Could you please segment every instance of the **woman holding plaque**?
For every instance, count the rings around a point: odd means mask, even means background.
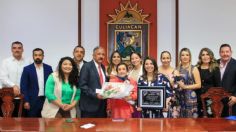
[[[199,60],[197,64],[198,69],[200,73],[201,81],[202,84],[201,89],[196,90],[197,95],[198,99],[198,111],[199,117],[202,117],[203,115],[203,109],[202,105],[201,98],[200,99],[201,94],[205,93],[210,87],[215,87],[220,86],[220,79],[218,75],[220,72],[218,64],[216,60],[212,51],[208,48],[202,48],[200,52],[198,58]],[[210,109],[211,100],[206,100],[208,116],[212,116],[211,107]]]
[[[168,101],[169,101],[168,98],[173,96],[173,92],[171,88],[170,82],[169,81],[165,76],[165,75],[158,73],[158,69],[156,61],[152,58],[149,57],[145,58],[143,65],[143,75],[140,77],[138,82],[138,86],[147,86],[147,89],[150,85],[150,87],[155,86],[164,86],[166,91],[166,96],[165,100]],[[142,111],[142,117],[145,118],[159,118],[164,117],[162,111],[163,109],[144,108],[142,108],[138,107],[138,111]],[[166,103],[165,101],[164,103]]]
[[[114,51],[114,53],[113,51],[109,60],[109,64],[107,68],[107,75],[109,76],[109,80],[110,79],[117,75],[117,71],[116,68],[118,64],[122,62],[122,58],[119,52],[118,51]]]
[[[180,117],[184,117],[191,118],[191,117],[196,118],[198,117],[197,98],[197,96],[195,90],[201,88],[201,81],[199,72],[198,68],[192,65],[191,64],[191,53],[189,49],[187,48],[182,48],[179,55],[180,57],[180,62],[178,67],[177,68],[178,72],[179,70],[179,77],[182,79],[177,79],[177,83],[180,89],[181,90],[179,94],[180,94],[180,102],[181,108]]]
[[[117,76],[114,76],[116,77],[110,79],[110,83],[111,82],[128,83],[132,85],[133,85],[133,89],[131,90],[130,95],[125,97],[121,99],[108,99],[107,102],[107,111],[108,117],[115,118],[131,118],[132,116],[133,111],[133,107],[132,105],[137,98],[137,82],[130,78],[128,78],[128,67],[125,63],[121,63],[119,64],[118,64],[116,69],[117,71]]]

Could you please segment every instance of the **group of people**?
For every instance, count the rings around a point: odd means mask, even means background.
[[[22,43],[18,41],[13,42],[11,46],[12,56],[2,61],[0,73],[0,88],[5,87],[12,88],[15,96],[14,101],[14,110],[12,114],[14,117],[18,117],[18,114],[20,102],[19,95],[22,94],[24,98],[23,111],[23,116],[28,117],[45,117],[49,118],[56,117],[76,117],[76,109],[78,102],[80,98],[80,90],[78,86],[79,73],[80,65],[81,67],[85,61],[80,61],[83,59],[85,51],[83,47],[79,46],[75,47],[73,52],[74,58],[68,57],[64,57],[60,59],[57,69],[54,73],[50,65],[43,63],[44,55],[43,49],[39,48],[35,48],[32,53],[33,55],[33,63],[23,57],[23,53],[24,49]],[[4,115],[0,111],[0,116]],[[2,103],[1,99],[0,106]]]
[[[220,59],[216,60],[212,51],[208,48],[201,49],[198,58],[198,62],[195,66],[191,62],[192,58],[190,50],[186,48],[181,49],[179,55],[179,65],[175,68],[170,65],[171,61],[171,54],[167,51],[163,51],[160,56],[161,64],[160,66],[157,65],[156,60],[151,57],[147,57],[143,59],[139,53],[134,52],[130,54],[130,59],[131,67],[123,60],[121,55],[118,51],[114,51],[111,55],[107,66],[102,65],[105,58],[105,50],[101,47],[95,47],[93,50],[93,59],[89,62],[84,61],[85,49],[81,46],[75,46],[73,53],[74,58],[68,57],[61,58],[58,65],[57,70],[53,72],[51,66],[43,63],[44,51],[39,48],[33,49],[33,58],[34,62],[31,64],[22,56],[23,50],[23,44],[17,41],[12,43],[12,57],[3,60],[1,67],[0,82],[3,87],[12,87],[16,97],[14,101],[15,106],[19,105],[19,99],[16,98],[20,94],[24,94],[24,107],[26,117],[44,117],[49,118],[60,117],[103,118],[109,117],[114,118],[159,118],[163,117],[176,118],[186,117],[195,118],[203,116],[203,110],[200,97],[205,92],[211,87],[222,87],[227,91],[233,95],[223,100],[225,105],[222,116],[228,116],[227,106],[232,106],[233,115],[236,115],[236,61],[232,56],[232,51],[229,44],[222,44],[219,49]],[[165,87],[165,107],[161,109],[143,108],[138,105],[138,90],[140,86],[146,86],[145,88],[160,86]],[[111,82],[128,83],[134,87],[128,96],[126,96],[121,99],[106,99],[97,91],[102,88],[104,82]],[[18,112],[16,108],[13,114],[16,117]],[[211,100],[205,100],[210,106]],[[212,116],[210,109],[207,116]]]
[[[179,53],[179,64],[175,69],[170,65],[171,61],[171,54],[167,51],[163,51],[160,56],[160,59],[162,64],[158,67],[155,59],[151,57],[147,57],[142,60],[141,54],[133,52],[130,56],[130,61],[132,65],[132,69],[126,73],[126,77],[129,80],[135,80],[137,84],[133,84],[135,88],[133,91],[137,96],[136,92],[139,86],[164,86],[166,91],[165,100],[165,108],[161,109],[145,108],[139,107],[136,100],[136,104],[129,104],[130,114],[122,115],[124,108],[117,102],[127,102],[126,97],[122,100],[112,99],[108,99],[108,110],[114,113],[112,117],[123,118],[137,117],[150,118],[168,117],[172,118],[191,117],[195,118],[199,117],[203,117],[203,108],[200,96],[212,87],[223,87],[228,92],[232,94],[231,97],[223,99],[222,101],[225,106],[222,113],[222,116],[228,116],[228,106],[232,106],[233,115],[236,115],[236,62],[234,58],[232,58],[232,52],[230,44],[222,44],[219,49],[220,59],[215,59],[214,54],[209,48],[204,48],[200,51],[197,64],[193,65],[191,62],[192,58],[190,50],[186,48],[181,49]],[[119,74],[119,64],[122,64],[122,60],[120,54],[116,51],[114,51],[110,58],[109,71],[106,75],[111,78],[117,77],[121,78]],[[213,114],[210,108],[212,101],[209,99],[206,100],[208,108],[208,117],[212,117]],[[117,109],[121,109],[119,113]],[[136,98],[130,98],[134,100]],[[114,102],[112,104],[110,100]]]

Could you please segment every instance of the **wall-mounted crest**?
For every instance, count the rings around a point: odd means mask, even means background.
[[[120,5],[120,9],[115,9],[115,15],[108,15],[113,19],[109,21],[108,21],[107,25],[108,25],[108,55],[110,56],[113,51],[117,50],[121,55],[123,60],[130,60],[130,57],[129,57],[132,52],[136,52],[140,53],[145,58],[148,54],[149,40],[149,22],[145,19],[150,15],[144,14],[142,9],[138,9],[138,4],[136,3],[133,7],[130,2],[129,0],[125,6],[121,2]]]

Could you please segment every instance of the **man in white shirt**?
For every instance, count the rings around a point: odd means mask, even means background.
[[[25,59],[22,55],[24,50],[23,48],[23,44],[21,42],[17,41],[14,41],[11,46],[12,56],[3,60],[2,62],[1,69],[0,68],[1,72],[0,79],[2,83],[2,87],[13,87],[14,95],[16,96],[20,94],[20,80],[23,69],[23,67],[31,63],[30,62],[30,61]],[[16,110],[14,108],[13,115],[15,118],[18,114],[18,111],[19,99],[15,99],[14,102]]]
[[[15,42],[13,42],[11,48],[12,53],[12,57],[7,58],[2,61],[1,74],[1,79],[0,77],[3,87],[13,87],[14,93],[15,95],[19,95],[20,93],[20,89],[19,85],[20,83],[20,79],[23,69],[23,67],[31,63],[22,56],[24,50],[23,49],[23,45],[21,42],[17,41]]]
[[[16,41],[12,43],[11,48],[12,56],[3,60],[2,62],[1,69],[1,74],[0,78],[2,83],[2,87],[13,87],[13,89],[15,96],[19,95],[20,93],[20,80],[23,69],[23,67],[31,63],[30,62],[30,61],[25,59],[22,55],[24,51],[22,42]],[[15,108],[13,112],[13,116],[16,117],[18,116],[18,111],[17,109],[19,105],[19,99],[15,99],[14,102]]]

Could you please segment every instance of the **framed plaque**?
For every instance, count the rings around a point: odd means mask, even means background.
[[[165,86],[138,86],[138,106],[142,108],[157,109],[163,109],[165,106]]]

